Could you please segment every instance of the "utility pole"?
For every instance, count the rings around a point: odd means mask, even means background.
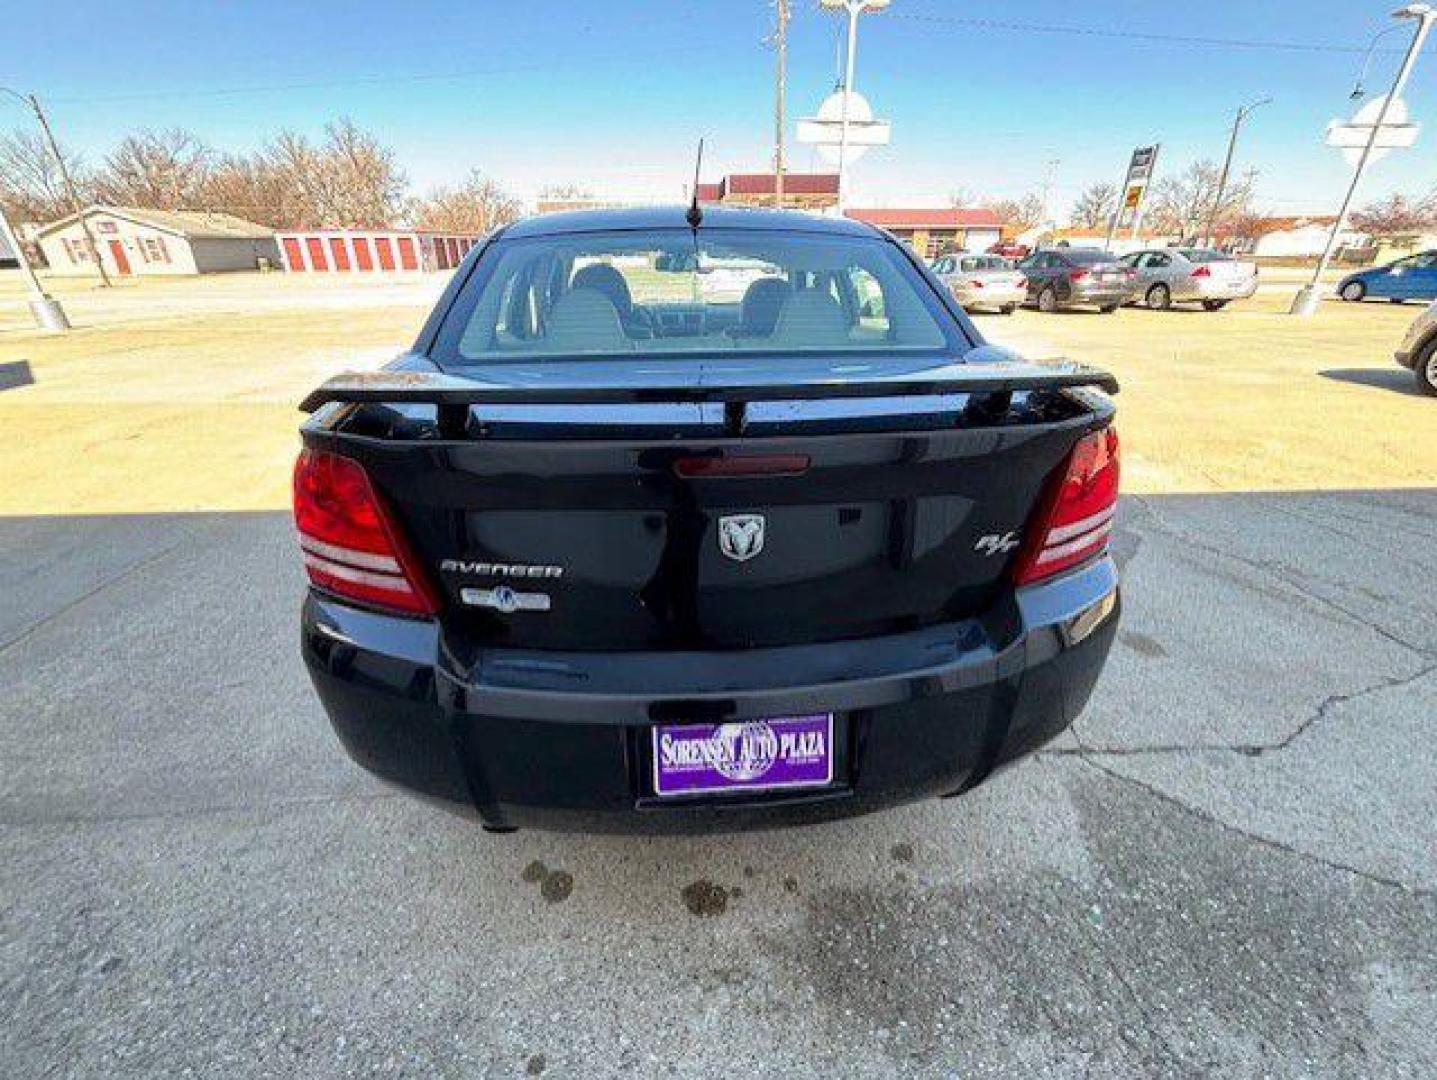
[[[31,94],[22,98],[35,114],[60,173],[72,208],[81,226],[90,255],[99,273],[103,285],[107,287],[112,284],[101,259],[99,249],[84,213],[85,209],[80,200],[78,192],[43,109],[36,95]]]
[[[26,275],[30,291],[29,306],[40,328],[52,332],[64,332],[71,327],[60,303],[45,292],[36,275],[20,240],[11,226],[1,206],[0,208],[0,236],[5,239],[14,252],[20,268]]]
[[[1207,247],[1212,245],[1217,217],[1221,210],[1240,129],[1246,118],[1258,108],[1271,102],[1273,98],[1267,97],[1244,106],[1238,110],[1232,128],[1226,155],[1221,171],[1214,200],[1206,221],[1202,246]]]
[[[775,39],[776,55],[775,140],[775,206],[781,210],[784,205],[785,136],[786,60],[786,30],[790,16],[788,0],[775,0],[777,23]]]
[[[1437,12],[1427,3],[1411,3],[1393,12],[1393,17],[1416,19],[1418,25],[1400,68],[1374,122],[1322,254],[1309,283],[1299,290],[1290,308],[1289,314],[1307,316],[1315,314],[1321,301],[1320,280],[1329,264],[1341,232],[1345,229],[1352,202],[1393,105],[1398,99],[1408,80],[1427,37],[1437,19]]]

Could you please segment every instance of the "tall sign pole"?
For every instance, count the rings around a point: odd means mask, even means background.
[[[20,268],[26,276],[30,292],[29,306],[40,328],[52,332],[64,332],[71,327],[60,303],[45,292],[35,273],[24,248],[9,222],[2,207],[0,207],[0,234],[14,252]]]
[[[1418,26],[1390,90],[1378,111],[1354,170],[1353,176],[1330,232],[1323,252],[1309,282],[1296,295],[1290,308],[1290,314],[1304,316],[1315,315],[1321,300],[1320,281],[1330,262],[1341,233],[1345,230],[1355,194],[1392,113],[1409,78],[1428,35],[1437,19],[1437,9],[1426,3],[1412,3],[1393,12],[1393,17],[1417,19]]]
[[[1132,236],[1136,238],[1141,221],[1143,201],[1153,175],[1161,144],[1135,148],[1119,189],[1119,202],[1110,222],[1103,249],[1111,250],[1112,243],[1119,229],[1130,225]]]
[[[840,214],[844,211],[847,193],[846,172],[850,133],[850,104],[854,89],[857,29],[859,16],[867,11],[878,11],[888,6],[891,0],[820,0],[821,6],[833,10],[842,9],[847,15],[847,34],[845,72],[843,80],[837,167],[838,184],[837,199],[837,209]]]

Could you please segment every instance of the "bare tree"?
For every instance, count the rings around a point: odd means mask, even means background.
[[[957,186],[948,193],[948,206],[957,209],[979,206],[983,203],[970,187],[963,186]]]
[[[1042,198],[1038,194],[1030,193],[1019,198],[994,200],[988,203],[989,208],[993,210],[1003,224],[1020,233],[1042,223],[1045,210]]]
[[[1078,197],[1071,211],[1071,223],[1076,226],[1093,229],[1106,228],[1109,224],[1118,207],[1118,192],[1116,186],[1107,182],[1101,182],[1090,185]]]
[[[539,190],[537,198],[547,201],[589,200],[593,198],[592,192],[579,183],[573,182],[564,182],[547,185]]]
[[[1376,237],[1413,236],[1437,226],[1437,200],[1419,200],[1410,198],[1399,193],[1394,193],[1351,214],[1352,225],[1360,231]]]
[[[275,228],[297,228],[306,225],[309,217],[304,202],[291,177],[260,154],[249,156],[228,156],[217,162],[207,179],[200,197],[200,203],[204,208],[225,212]]]
[[[35,132],[19,130],[0,138],[0,203],[14,222],[47,222],[55,220],[71,212],[71,205],[58,164],[44,140]],[[82,200],[90,197],[88,180],[81,159],[61,147],[68,169],[80,189]]]
[[[414,200],[410,215],[417,227],[442,231],[483,233],[515,220],[520,214],[520,203],[497,183],[475,170],[456,188],[438,187],[425,198]]]
[[[125,136],[105,161],[94,181],[98,200],[115,205],[165,209],[187,208],[197,205],[213,161],[213,151],[192,133],[177,128],[164,131],[144,130]]]
[[[1198,233],[1212,208],[1217,192],[1220,175],[1220,168],[1209,159],[1192,163],[1182,174],[1166,177],[1156,183],[1150,192],[1146,217],[1154,229],[1160,232],[1190,237]],[[1256,173],[1250,171],[1235,177],[1230,177],[1214,219],[1214,232],[1226,233],[1230,221],[1248,212],[1252,208]]]
[[[392,225],[401,213],[407,182],[390,149],[346,118],[327,125],[325,142],[317,145],[301,134],[285,130],[250,161],[248,170],[229,178],[233,184],[253,186],[262,212],[292,227],[375,228]]]

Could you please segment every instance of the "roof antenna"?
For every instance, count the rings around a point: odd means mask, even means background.
[[[686,214],[686,220],[690,227],[696,230],[702,222],[703,215],[699,202],[699,182],[702,164],[704,141],[702,137],[699,141],[695,169],[691,203]]]

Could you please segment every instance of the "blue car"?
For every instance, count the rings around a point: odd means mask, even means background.
[[[1388,264],[1348,275],[1339,282],[1338,292],[1343,300],[1355,302],[1369,298],[1384,298],[1394,302],[1409,300],[1437,300],[1437,250],[1429,250]]]

